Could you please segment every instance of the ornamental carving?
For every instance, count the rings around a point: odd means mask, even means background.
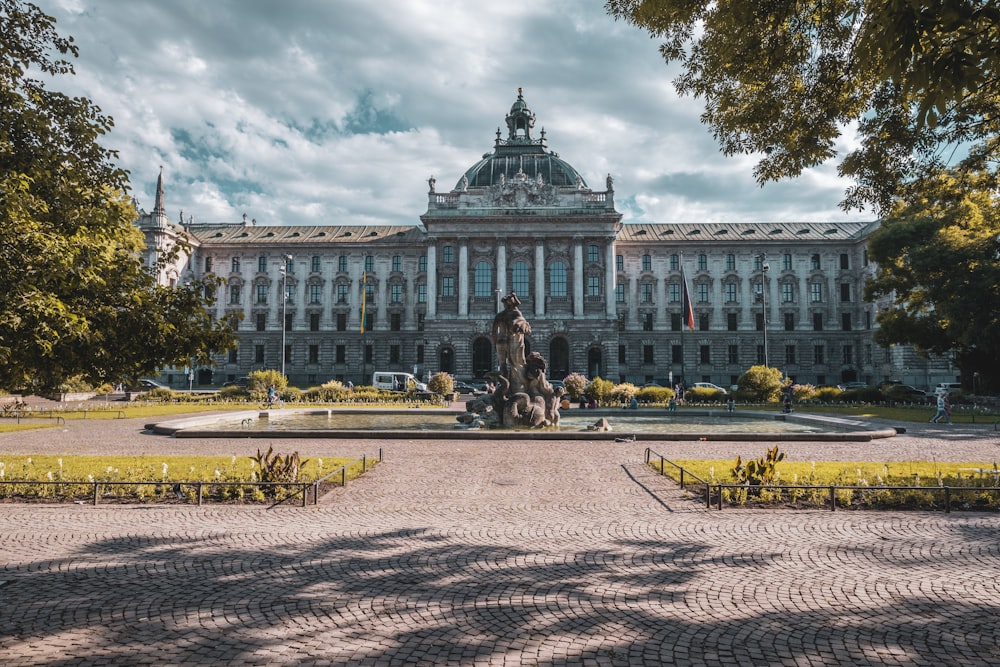
[[[558,203],[558,189],[550,184],[545,184],[540,174],[536,179],[531,179],[521,170],[509,181],[502,177],[498,182],[488,187],[485,197],[487,203],[493,206],[504,207],[523,208],[533,206],[551,206]]]

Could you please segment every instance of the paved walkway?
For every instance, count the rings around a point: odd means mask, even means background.
[[[1000,515],[970,513],[706,510],[642,465],[643,443],[584,442],[316,441],[295,441],[301,453],[354,454],[384,446],[385,463],[313,508],[0,505],[0,664],[11,665],[265,664],[270,665],[995,665],[1000,663]],[[71,422],[64,431],[0,435],[0,452],[212,452],[244,455],[263,441],[188,441],[141,435],[139,422]],[[1000,460],[997,434],[982,428],[937,428],[877,443],[788,445],[794,457],[888,460],[924,452],[929,459]],[[662,443],[666,456],[760,454],[760,443]]]

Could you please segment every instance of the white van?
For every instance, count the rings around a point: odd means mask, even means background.
[[[946,393],[952,394],[957,393],[961,393],[962,389],[961,383],[940,383],[933,389],[933,395],[938,395]]]
[[[426,384],[419,381],[414,375],[403,372],[374,372],[372,379],[372,386],[377,389],[381,389],[393,391],[407,391],[411,389],[422,392],[427,390]]]

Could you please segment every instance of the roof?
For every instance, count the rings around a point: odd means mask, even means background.
[[[271,244],[285,246],[300,244],[335,243],[339,244],[358,243],[368,244],[380,241],[389,241],[395,243],[408,243],[423,242],[424,233],[419,226],[342,225],[334,226],[279,226],[275,225],[259,226],[250,226],[239,224],[225,225],[192,225],[186,230],[204,246],[213,244],[228,245],[234,244],[259,246]]]
[[[840,241],[862,239],[871,222],[720,222],[694,223],[624,223],[616,239],[621,242],[649,243],[653,241],[719,243],[731,244],[735,242],[763,243],[817,241]]]

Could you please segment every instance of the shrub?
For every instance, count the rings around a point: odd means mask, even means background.
[[[791,388],[794,401],[799,402],[813,400],[817,393],[816,388],[810,384],[794,384]]]
[[[856,403],[881,403],[885,399],[879,389],[874,387],[864,387],[860,388],[849,389],[841,392],[835,399],[841,402]]]
[[[82,375],[78,375],[66,379],[59,385],[58,389],[60,393],[90,392],[94,387],[85,380]]]
[[[293,403],[302,401],[304,393],[299,387],[286,387],[278,393],[282,401]]]
[[[588,383],[588,379],[580,373],[572,373],[563,380],[567,392],[571,400],[576,401],[582,396]]]
[[[219,397],[226,400],[232,400],[239,401],[246,400],[249,396],[248,392],[245,388],[233,385],[233,386],[224,387],[219,392]]]
[[[253,371],[247,376],[249,380],[247,389],[251,397],[257,400],[261,400],[265,398],[269,387],[273,385],[279,393],[288,386],[287,378],[278,371],[269,369]]]
[[[438,372],[433,375],[427,384],[429,391],[444,396],[453,394],[454,390],[454,381],[450,374],[443,372]]]
[[[722,391],[708,388],[695,387],[686,391],[684,395],[685,401],[697,403],[717,402],[721,402],[725,400],[726,396]]]
[[[638,389],[635,395],[637,400],[642,403],[657,404],[663,404],[668,403],[671,399],[675,397],[675,393],[672,389],[664,387],[646,387]]]
[[[105,395],[110,394],[114,392],[114,387],[109,383],[104,383],[95,389],[95,390],[98,395]]]
[[[595,400],[599,406],[607,403],[611,396],[614,385],[611,381],[605,380],[598,377],[588,383],[584,390],[584,395],[589,399]]]
[[[145,393],[143,398],[150,400],[154,400],[167,401],[174,400],[175,394],[173,390],[163,387],[159,387]]]
[[[611,396],[614,401],[621,403],[629,403],[639,390],[634,384],[628,383],[621,383],[613,387],[611,391]]]
[[[814,393],[813,400],[824,402],[833,402],[841,400],[841,396],[844,392],[837,387],[827,386],[818,388]]]
[[[785,459],[785,453],[780,453],[777,444],[772,448],[767,449],[766,455],[760,457],[756,460],[749,460],[744,463],[739,455],[731,474],[737,483],[751,485],[770,485],[775,483],[777,479],[776,464]]]
[[[757,365],[750,368],[740,377],[738,383],[742,397],[749,401],[760,402],[774,402],[778,400],[784,387],[787,386],[787,381],[783,381],[782,374],[779,369]]]

